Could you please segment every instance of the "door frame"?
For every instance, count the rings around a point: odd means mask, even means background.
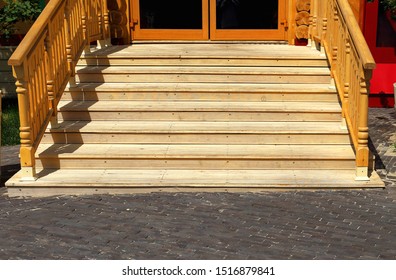
[[[262,41],[283,40],[287,40],[287,25],[286,0],[278,0],[278,29],[216,29],[216,0],[210,0],[210,40],[245,40]]]
[[[190,41],[277,41],[283,41],[288,39],[288,0],[278,0],[278,29],[264,29],[222,30],[216,28],[216,0],[208,0],[202,1],[202,29],[140,29],[139,0],[130,0],[130,16],[131,37],[132,41],[146,40],[161,41],[173,40]]]
[[[208,1],[202,1],[202,29],[140,29],[140,19],[139,10],[140,12],[139,0],[131,0],[130,8],[132,17],[131,22],[131,34],[132,40],[209,40],[209,5]]]

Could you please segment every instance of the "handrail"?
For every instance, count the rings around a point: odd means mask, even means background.
[[[44,31],[49,21],[52,16],[59,8],[63,1],[61,0],[53,0],[48,3],[46,7],[41,13],[19,45],[12,55],[8,61],[8,64],[14,66],[20,66],[26,58],[26,57],[34,46],[36,45],[38,40],[40,36]]]
[[[373,57],[365,39],[363,33],[357,31],[360,31],[360,27],[355,17],[351,7],[347,0],[338,0],[338,4],[340,8],[339,11],[341,12],[344,19],[350,19],[345,21],[346,24],[353,42],[360,42],[355,46],[360,56],[362,64],[365,69],[375,69],[376,65],[375,61]]]
[[[368,145],[368,99],[370,83],[373,70],[376,66],[374,59],[367,44],[353,13],[348,0],[312,0],[311,5],[311,13],[310,17],[311,23],[309,38],[313,47],[319,44],[321,48],[326,54],[330,64],[331,73],[341,101],[343,118],[347,124],[356,155],[356,180],[368,180],[368,169],[371,161]]]
[[[15,51],[7,63],[13,67],[13,74],[16,80],[19,109],[21,146],[20,150],[21,166],[24,179],[35,179],[36,175],[35,160],[35,153],[39,143],[49,123],[53,126],[57,126],[57,106],[67,83],[73,84],[76,63],[84,50],[89,51],[91,42],[98,40],[98,45],[102,47],[110,44],[109,25],[109,17],[106,0],[50,0],[38,18]]]

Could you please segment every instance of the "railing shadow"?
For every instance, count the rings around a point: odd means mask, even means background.
[[[106,83],[103,75],[95,77],[95,81],[91,81],[84,79],[81,81],[77,80],[76,85],[69,88],[63,95],[61,99],[65,98],[65,93],[71,101],[60,107],[58,113],[62,120],[59,125],[63,133],[55,133],[51,133],[52,141],[55,143],[38,155],[38,159],[42,158],[42,166],[44,169],[37,173],[37,177],[42,178],[51,174],[61,168],[61,162],[60,155],[65,154],[72,154],[82,147],[86,143],[81,134],[81,130],[93,121],[90,111],[90,108],[100,101],[106,101],[97,93],[97,88]],[[86,62],[85,67],[80,67],[76,72],[76,76],[90,68],[99,66],[104,70],[111,67],[111,62],[108,56],[119,52],[129,47],[129,45],[119,45],[115,46],[111,46],[101,49],[94,49],[89,53],[82,57]],[[52,158],[49,162],[43,158],[44,154],[58,155]],[[77,114],[73,114],[73,111],[67,111],[77,106],[81,111]],[[51,131],[55,132],[59,132],[59,129],[55,128]],[[73,134],[73,137],[70,137],[66,134]],[[72,126],[73,131],[69,131]],[[84,107],[80,107],[83,103]]]

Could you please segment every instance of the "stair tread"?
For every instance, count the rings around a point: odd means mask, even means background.
[[[308,172],[305,170],[284,170],[280,169],[276,170],[175,170],[160,169],[156,170],[136,170],[114,169],[110,170],[102,169],[90,169],[89,171],[76,169],[49,169],[47,170],[38,170],[42,175],[37,181],[31,182],[26,181],[22,183],[18,180],[20,175],[18,174],[7,183],[8,187],[28,186],[30,185],[48,187],[82,187],[86,188],[93,187],[105,187],[114,189],[118,187],[130,188],[149,187],[233,187],[248,187],[252,188],[257,187],[296,188],[300,187],[333,188],[337,187],[341,188],[358,187],[384,187],[383,183],[379,178],[377,174],[373,173],[370,181],[355,181],[355,170],[311,170]],[[128,188],[123,190],[127,192]],[[181,191],[176,188],[175,191]],[[337,176],[334,175],[336,171]]]
[[[232,67],[222,66],[210,66],[212,67],[204,66],[114,66],[110,67],[106,66],[77,66],[76,71],[77,75],[82,74],[168,74],[166,75],[175,74],[197,74],[212,75],[216,74],[231,75],[310,75],[330,75],[330,71],[328,67],[260,67],[242,66],[244,67],[236,66]]]
[[[351,145],[224,145],[176,144],[40,144],[37,153],[40,158],[49,158],[53,157],[60,158],[121,158],[136,158],[173,159],[171,158],[218,159],[224,158],[231,159],[302,159],[337,159],[354,160],[354,153]]]
[[[181,43],[177,44],[135,44],[129,47],[121,46],[113,46],[86,54],[85,58],[101,57],[118,58],[151,58],[155,59],[162,58],[246,58],[258,58],[263,59],[267,58],[288,59],[298,58],[299,59],[319,59],[326,60],[326,57],[319,51],[306,47],[288,45],[248,44],[244,43],[240,44],[212,44],[185,44]]]
[[[254,83],[249,84],[247,83],[242,84],[240,83],[223,83],[225,84],[217,83],[110,83],[112,82],[104,83],[95,83],[85,82],[71,88],[66,88],[66,91],[74,92],[79,91],[144,91],[177,92],[189,91],[210,92],[226,91],[227,92],[268,92],[280,93],[289,92],[325,92],[336,93],[335,88],[325,84],[316,83],[307,85],[308,84],[274,84],[266,83],[268,84]]]
[[[342,128],[339,122],[239,122],[235,121],[229,122],[224,122],[220,121],[214,122],[207,121],[203,122],[191,121],[115,121],[99,120],[97,121],[65,121],[61,123],[59,128],[48,130],[54,133],[57,132],[63,132],[112,133],[236,133],[241,134],[246,133],[275,134],[298,133],[322,134],[326,133],[339,134],[348,134],[347,130]]]
[[[340,112],[341,110],[340,105],[335,102],[251,102],[229,101],[167,101],[169,100],[161,101],[147,101],[125,100],[120,101],[116,100],[107,100],[105,101],[60,101],[59,104],[60,111],[80,111],[84,110],[93,111],[115,111],[119,112],[128,111],[165,111],[169,112],[190,111],[216,111],[227,112],[232,111],[236,112],[255,111],[272,111],[276,112],[280,111],[285,112]]]

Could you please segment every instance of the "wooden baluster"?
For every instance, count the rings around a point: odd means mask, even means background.
[[[349,38],[346,42],[345,47],[345,74],[343,88],[343,96],[341,96],[342,100],[342,114],[343,120],[345,120],[347,113],[347,109],[349,105],[349,97],[351,78],[351,74],[352,70],[351,65],[351,58],[352,60],[351,53],[351,45],[350,40]],[[340,63],[342,63],[341,60]]]
[[[316,1],[318,0],[312,0],[311,3],[309,21],[309,27],[308,42],[307,46],[313,48],[314,44],[314,37],[316,34],[316,17],[317,15],[315,13]]]
[[[47,93],[47,94],[49,102],[50,110],[52,110],[52,113],[49,125],[51,129],[52,128],[58,128],[59,126],[57,114],[56,97],[55,89],[54,88],[55,84],[54,69],[53,61],[51,56],[52,52],[52,48],[50,35],[48,31],[47,35],[44,42],[45,56],[46,77]]]
[[[106,42],[106,47],[111,46],[111,42],[110,25],[110,20],[109,11],[107,3],[107,0],[103,0],[103,6],[104,12],[103,10],[104,20],[104,38]]]
[[[82,10],[82,26],[85,42],[84,53],[88,54],[89,53],[91,52],[90,47],[90,37],[88,25],[89,15],[88,11],[89,7],[89,1],[85,0],[83,1]]]
[[[30,111],[29,93],[25,75],[27,72],[24,68],[24,64],[21,66],[13,66],[13,73],[16,80],[16,92],[18,96],[19,115],[20,123],[20,141],[21,145],[20,150],[20,156],[22,177],[21,181],[31,181],[37,179],[36,175],[35,160],[35,151],[33,147],[33,139],[30,115],[29,111]]]
[[[71,5],[70,0],[66,1],[65,10],[65,18],[66,38],[66,50],[68,66],[68,70],[70,74],[70,77],[68,85],[70,87],[74,87],[76,86],[75,73],[75,66],[73,60],[73,52],[72,48],[73,48],[71,37],[71,9]]]
[[[358,146],[356,152],[356,180],[369,180],[368,168],[370,164],[369,159],[370,154],[368,146],[369,131],[368,126],[368,106],[369,86],[369,82],[372,76],[372,70],[362,70],[362,75],[360,78],[360,94],[358,102],[359,102],[358,125]]]

